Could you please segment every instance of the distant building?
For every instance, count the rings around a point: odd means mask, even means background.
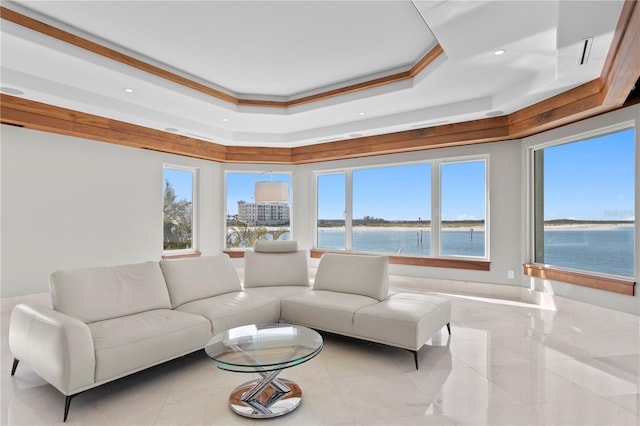
[[[238,203],[238,221],[250,224],[254,224],[262,226],[280,226],[289,225],[290,219],[289,214],[289,205],[286,203],[251,203],[241,200]]]

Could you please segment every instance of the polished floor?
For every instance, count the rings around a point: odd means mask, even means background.
[[[253,375],[220,371],[202,352],[196,353],[81,394],[73,400],[67,425],[125,424],[130,425],[241,425],[245,424],[300,425],[640,425],[640,321],[638,317],[559,298],[558,306],[551,308],[511,301],[444,294],[453,301],[451,337],[443,330],[419,352],[420,370],[415,369],[412,354],[406,351],[326,334],[323,351],[309,362],[286,371],[281,375],[296,382],[303,388],[304,400],[299,409],[283,417],[269,420],[254,420],[236,416],[227,406],[227,396],[236,385],[254,379]],[[11,357],[7,341],[7,329],[12,301],[2,301],[1,424],[41,425],[62,423],[64,397],[21,363],[14,378],[10,376]]]

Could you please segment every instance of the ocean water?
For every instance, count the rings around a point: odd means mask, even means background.
[[[431,254],[430,240],[431,236],[429,230],[380,228],[381,229],[362,229],[354,228],[352,239],[353,251],[382,253],[389,254],[418,255],[426,256]],[[455,230],[457,231],[445,231],[441,233],[442,245],[442,254],[447,255],[456,255],[476,257],[485,257],[484,231]],[[344,228],[318,228],[318,247],[329,249],[344,249]]]
[[[538,262],[559,266],[631,277],[635,276],[634,265],[634,229],[631,225],[609,230],[545,230],[544,237],[544,249],[545,255],[544,260],[537,258]]]
[[[634,227],[620,227],[612,230],[545,230],[544,242],[545,246],[545,263],[558,266],[597,272],[633,277],[635,273],[634,268]],[[355,228],[353,232],[353,251],[426,256],[430,254],[430,230],[384,229],[368,229],[364,230]],[[484,231],[467,231],[442,231],[442,254],[475,257],[485,257]],[[344,249],[345,228],[318,228],[318,247],[328,249]]]

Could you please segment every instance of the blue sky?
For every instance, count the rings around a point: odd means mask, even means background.
[[[634,219],[634,129],[624,131],[592,139],[588,141],[561,145],[545,149],[545,219],[622,220]],[[366,216],[370,216],[393,220],[407,220],[430,219],[431,203],[431,163],[384,167],[372,169],[357,169],[353,171],[353,217],[357,219]],[[445,163],[441,165],[442,215],[443,220],[484,219],[484,161],[461,163]],[[318,216],[322,219],[342,219],[345,206],[344,174],[323,175],[320,182],[320,208]],[[227,213],[237,214],[237,200],[253,201],[253,194],[257,173],[228,173],[227,178]],[[165,176],[169,177],[180,198],[190,193],[190,173],[165,169]],[[273,174],[273,180],[284,180],[290,184],[290,174]],[[271,180],[271,175],[265,173],[260,180]]]
[[[591,139],[587,141],[561,145],[545,149],[544,160],[545,178],[545,220],[556,219],[613,220],[632,220],[634,213],[634,129],[623,131]]]
[[[227,214],[237,214],[237,201],[242,200],[249,202],[253,202],[253,198],[255,187],[256,179],[260,173],[227,173]],[[271,180],[278,181],[286,181],[289,185],[289,191],[291,191],[290,184],[290,174],[267,173],[260,176],[260,181],[267,181]]]
[[[188,201],[192,201],[192,172],[188,171],[166,168],[164,170],[164,179],[169,181],[177,195],[178,200],[186,199]],[[164,182],[162,188],[164,192]]]
[[[353,170],[353,217],[357,219],[368,216],[390,220],[431,220],[431,163],[418,164]],[[446,220],[484,219],[485,194],[484,161],[475,161],[452,164],[441,165],[442,187],[442,217]],[[344,185],[344,177],[334,175],[326,177],[321,177],[319,218],[328,219],[343,219],[344,203],[344,190],[339,191]]]

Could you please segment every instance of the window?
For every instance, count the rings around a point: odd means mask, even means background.
[[[257,203],[253,201],[254,197],[255,183],[259,180],[285,181],[290,189],[290,175],[282,173],[254,173],[226,172],[226,249],[241,249],[253,247],[256,240],[261,239],[284,240],[290,239],[290,218],[291,214],[289,202],[261,202]]]
[[[194,215],[196,210],[194,196],[196,184],[196,170],[177,166],[165,165],[163,170],[164,190],[163,223],[164,227],[163,236],[163,250],[167,252],[184,251],[195,251],[194,236],[196,236]]]
[[[635,192],[634,182],[635,176],[635,133],[633,127],[611,133],[597,135],[586,139],[561,143],[534,149],[533,154],[534,187],[533,191],[534,243],[534,258],[536,263],[568,269],[629,277],[635,276]]]
[[[430,234],[429,230],[431,209],[430,184],[431,164],[413,164],[399,166],[359,169],[353,171],[352,251],[412,255],[430,255]]]
[[[475,161],[449,163],[440,164],[440,201],[441,205],[440,236],[440,254],[452,256],[483,257],[485,256],[486,181],[485,176],[485,160]]]
[[[487,258],[485,230],[486,214],[486,160],[476,158],[462,161],[438,161],[382,167],[362,168],[337,172],[317,173],[317,247],[321,249],[342,249],[349,251],[414,256],[457,256]]]
[[[337,173],[318,175],[317,180],[317,247],[327,249],[337,249],[344,250],[346,246],[345,215],[346,215],[346,173]]]

